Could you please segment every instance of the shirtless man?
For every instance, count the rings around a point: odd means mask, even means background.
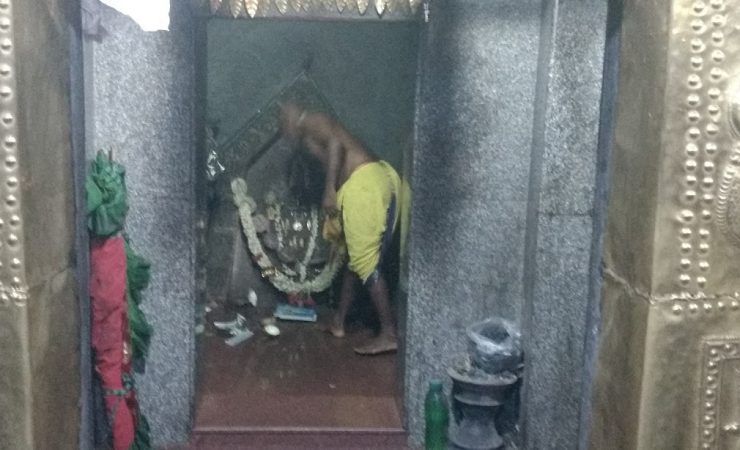
[[[359,354],[371,355],[397,350],[396,332],[390,305],[388,284],[381,270],[382,257],[398,220],[397,200],[400,188],[400,180],[396,172],[389,164],[374,157],[343,127],[323,113],[310,113],[295,105],[289,104],[281,106],[281,128],[284,136],[307,151],[309,155],[321,163],[326,177],[321,207],[325,213],[324,237],[340,245],[346,245],[349,256],[349,264],[344,276],[340,294],[340,304],[328,330],[336,337],[343,337],[345,318],[354,299],[355,286],[358,276],[368,290],[380,321],[380,334],[366,345],[354,349]]]

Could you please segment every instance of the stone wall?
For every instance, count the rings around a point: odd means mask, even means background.
[[[207,121],[219,125],[219,141],[228,139],[274,97],[300,74],[305,63],[310,61],[309,75],[327,101],[336,112],[339,120],[371,150],[397,168],[401,168],[402,152],[410,139],[413,125],[418,25],[412,22],[386,23],[382,22],[256,21],[210,19],[207,26]]]
[[[152,280],[144,295],[142,306],[154,329],[152,341],[145,374],[137,378],[143,412],[149,418],[155,443],[183,442],[188,439],[194,393],[195,346],[194,341],[195,297],[195,215],[194,74],[195,63],[192,20],[187,2],[172,1],[171,31],[144,33],[130,19],[106,7],[103,11],[102,22],[106,32],[99,40],[87,42],[88,108],[88,126],[93,128],[87,143],[89,159],[98,150],[111,150],[115,159],[127,168],[130,209],[126,228],[135,249],[152,263]]]
[[[531,148],[537,72],[541,6],[539,1],[434,1],[430,14],[431,19],[421,43],[423,55],[419,93],[418,134],[413,159],[413,199],[409,256],[409,290],[406,339],[406,404],[408,424],[413,443],[421,443],[423,430],[423,396],[430,378],[446,378],[445,369],[455,356],[465,351],[464,327],[483,317],[497,315],[519,323],[523,302],[523,275]]]
[[[548,449],[576,448],[578,442],[581,392],[590,380],[583,378],[585,347],[588,338],[589,308],[595,304],[589,298],[595,291],[589,291],[593,271],[598,269],[591,259],[601,257],[593,243],[600,242],[600,224],[594,220],[604,208],[605,199],[596,197],[600,115],[607,15],[607,0],[575,2],[555,0],[545,2],[541,38],[537,104],[532,152],[532,170],[530,174],[530,198],[524,278],[527,282],[523,319],[526,359],[525,383],[522,396],[525,448]]]
[[[593,215],[603,208],[603,200],[596,200],[598,140],[607,1],[575,2],[447,1],[434,2],[422,52],[426,54],[422,71],[413,185],[415,202],[412,211],[406,366],[406,405],[412,441],[421,442],[423,395],[429,378],[444,377],[444,369],[465,347],[464,328],[475,320],[495,314],[517,322],[523,328],[526,368],[522,397],[522,420],[525,448],[577,448],[588,312],[592,305],[593,242],[600,237]]]

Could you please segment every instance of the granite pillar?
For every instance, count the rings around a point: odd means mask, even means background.
[[[597,166],[604,163],[598,145],[607,0],[576,2],[439,1],[432,5],[429,24],[423,34],[416,146],[414,156],[414,199],[411,228],[406,360],[406,402],[411,442],[421,443],[423,393],[430,378],[443,377],[451,358],[465,350],[465,326],[486,316],[503,316],[522,326],[527,364],[522,400],[522,420],[526,448],[577,448],[583,367],[592,282],[599,282],[594,253],[600,238],[600,215],[603,195],[597,197]]]
[[[183,442],[188,439],[194,390],[195,345],[194,341],[195,301],[195,274],[196,216],[194,75],[195,55],[193,40],[194,23],[187,2],[172,1],[171,30],[167,32],[143,32],[130,19],[107,7],[103,11],[102,22],[105,32],[98,41],[88,42],[86,60],[92,91],[87,93],[89,122],[94,129],[88,147],[89,159],[99,150],[113,151],[113,157],[127,168],[130,209],[126,228],[135,249],[152,262],[152,280],[141,305],[155,329],[145,374],[136,378],[143,411],[150,421],[155,444]]]
[[[413,157],[413,201],[409,255],[409,292],[406,321],[405,382],[406,410],[411,442],[418,446],[423,436],[423,395],[431,378],[446,378],[445,369],[454,357],[465,351],[465,327],[484,316],[495,315],[519,322],[523,293],[523,273],[528,187],[539,39],[541,6],[539,1],[465,1],[434,1],[421,42],[422,61],[418,103],[417,140]]]
[[[571,2],[554,0],[544,4],[531,170],[524,280],[523,330],[526,360],[522,402],[522,421],[525,448],[548,449],[578,448],[581,391],[589,381],[583,379],[584,351],[589,333],[587,329],[591,295],[599,291],[588,288],[598,267],[591,262],[600,257],[594,242],[600,242],[601,226],[599,220],[606,201],[596,197],[599,151],[599,131],[608,0]]]

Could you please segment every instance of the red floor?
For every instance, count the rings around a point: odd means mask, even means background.
[[[211,334],[205,337],[202,354],[202,363],[194,433],[196,443],[210,440],[220,442],[220,448],[250,448],[231,445],[248,439],[263,448],[356,448],[340,443],[354,434],[356,442],[367,442],[358,448],[397,448],[404,439],[397,398],[397,367],[395,354],[367,357],[357,356],[352,349],[370,336],[368,331],[356,330],[343,339],[337,339],[321,331],[312,323],[280,322],[281,336],[272,338],[258,330],[254,337],[235,348],[228,347],[221,336]],[[302,445],[295,447],[287,444],[289,435],[299,441],[334,435],[337,447],[318,439],[316,446]],[[373,436],[391,440],[384,444],[374,445],[364,439]],[[279,446],[280,435],[287,441],[285,446]],[[204,445],[197,448],[217,448]]]

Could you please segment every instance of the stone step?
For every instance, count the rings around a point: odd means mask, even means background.
[[[406,432],[402,429],[347,429],[331,428],[327,429],[309,428],[250,428],[219,428],[194,429],[192,442],[188,450],[320,450],[408,450]]]

